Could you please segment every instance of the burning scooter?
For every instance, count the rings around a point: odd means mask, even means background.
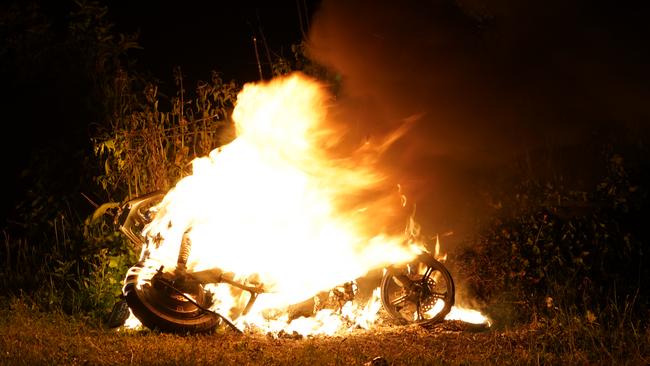
[[[240,328],[235,323],[238,318],[246,316],[258,300],[271,292],[263,283],[250,276],[242,278],[235,273],[213,268],[197,271],[189,271],[186,266],[192,243],[186,239],[181,243],[175,268],[152,267],[151,249],[157,245],[156,238],[143,235],[142,231],[151,221],[156,213],[156,206],[164,196],[164,192],[155,192],[126,201],[120,209],[117,218],[120,229],[135,247],[141,249],[141,259],[129,269],[124,282],[122,299],[114,309],[111,322],[114,327],[123,325],[130,311],[148,329],[174,333],[203,333],[212,331],[221,326],[228,326],[241,333]],[[426,326],[441,322],[453,307],[455,293],[454,282],[448,270],[428,252],[424,251],[408,262],[386,267],[381,279],[380,290],[381,304],[391,318],[399,324],[413,323]],[[232,304],[227,315],[213,308],[219,301],[216,294],[207,289],[212,285],[224,285],[231,289],[229,296],[236,294],[245,299],[243,303]]]
[[[363,315],[383,307],[392,318],[402,323],[430,324],[443,320],[454,304],[454,283],[448,271],[431,253],[425,240],[421,238],[411,215],[404,231],[406,197],[381,166],[381,156],[406,131],[408,124],[376,139],[362,138],[351,129],[351,124],[330,114],[335,99],[325,85],[299,72],[265,82],[246,84],[238,95],[232,118],[237,134],[235,139],[192,161],[192,174],[181,178],[172,189],[135,198],[123,204],[118,224],[140,254],[140,259],[127,273],[124,281],[122,310],[128,310],[146,327],[168,332],[207,332],[225,323],[235,329],[259,328],[273,332],[306,323],[290,314],[289,310],[318,295],[365,276],[371,271],[380,271],[381,283],[372,301],[363,306]],[[354,286],[343,286],[341,301],[334,314],[325,307],[308,319],[317,319],[317,333],[334,331],[343,319],[359,318],[357,308],[347,305],[354,296]],[[319,308],[329,299],[319,297]]]

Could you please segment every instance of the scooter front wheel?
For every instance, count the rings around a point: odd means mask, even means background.
[[[388,267],[382,278],[381,287],[381,299],[383,307],[394,320],[402,324],[414,323],[425,326],[442,321],[452,308],[455,298],[455,289],[453,280],[450,273],[442,263],[438,261],[429,253],[423,253],[410,263],[402,265]]]

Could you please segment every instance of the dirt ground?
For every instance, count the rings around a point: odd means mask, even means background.
[[[559,339],[556,345],[533,327],[507,330],[500,330],[453,321],[446,321],[429,330],[418,326],[393,326],[385,325],[373,330],[355,330],[343,336],[325,337],[277,337],[249,333],[239,334],[227,328],[208,335],[183,335],[162,334],[146,330],[120,330],[108,329],[88,319],[55,313],[42,313],[23,304],[13,304],[0,311],[0,365],[243,365],[489,365],[560,364],[589,365],[597,363],[587,354],[563,344]],[[638,364],[633,360],[628,364]]]

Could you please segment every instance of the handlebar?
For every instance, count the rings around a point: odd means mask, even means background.
[[[118,215],[117,220],[121,220],[124,216],[124,220],[119,227],[120,231],[126,235],[133,245],[140,249],[145,242],[143,237],[137,232],[134,230],[142,230],[151,220],[148,210],[153,206],[161,201],[165,194],[165,191],[156,191],[140,196],[136,197],[125,202],[122,206],[120,215]]]

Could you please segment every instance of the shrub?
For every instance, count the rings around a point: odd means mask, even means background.
[[[649,240],[644,220],[648,215],[648,158],[641,152],[629,154],[629,160],[607,148],[603,162],[605,173],[590,190],[573,190],[565,188],[561,179],[555,181],[521,178],[512,192],[501,192],[498,197],[498,213],[480,231],[479,235],[464,247],[459,257],[459,270],[474,295],[485,302],[485,311],[503,324],[510,324],[533,319],[538,316],[552,318],[560,309],[585,315],[592,321],[612,314],[611,307],[630,307],[624,312],[647,319],[649,292],[642,280],[650,276],[645,246]]]

